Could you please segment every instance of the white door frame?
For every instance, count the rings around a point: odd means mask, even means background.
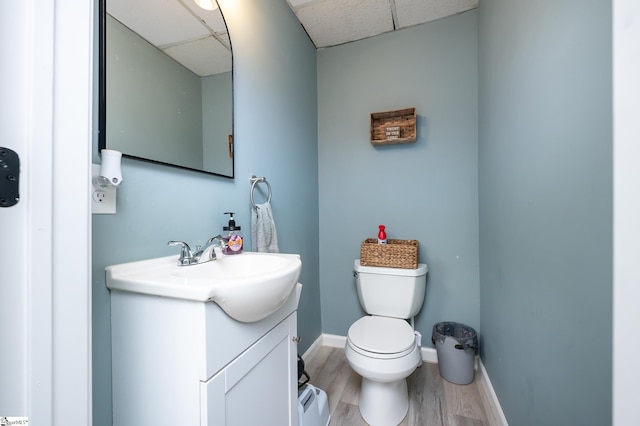
[[[640,127],[637,122],[640,109],[640,44],[640,3],[636,0],[613,0],[613,106],[614,150],[614,242],[613,317],[613,364],[612,369],[613,383],[612,388],[613,424],[623,426],[637,423],[637,406],[640,399],[640,370],[638,366],[638,355],[640,351],[640,338],[638,306],[640,302],[640,193],[637,188],[640,181]]]
[[[92,424],[91,337],[92,322],[91,313],[92,300],[91,257],[91,232],[90,183],[94,84],[93,77],[94,21],[94,2],[85,0],[55,0],[54,30],[53,131],[53,151],[52,166],[53,199],[52,206],[53,228],[52,248],[53,278],[53,423],[57,425],[88,425]],[[40,8],[41,1],[33,0]]]
[[[27,222],[28,205],[24,187],[28,186],[30,172],[27,145],[28,132],[27,125],[28,112],[26,64],[29,57],[24,47],[28,42],[28,36],[26,32],[27,5],[20,2],[0,2],[0,57],[3,63],[0,69],[0,145],[17,153],[20,161],[19,186],[19,194],[21,198],[17,204],[10,207],[0,207],[0,235],[3,241],[0,245],[0,342],[2,353],[0,361],[0,416],[25,416],[27,408],[27,294]]]
[[[2,60],[12,61],[0,75],[5,84],[9,75],[15,87],[13,101],[0,102],[0,114],[18,118],[3,121],[9,131],[1,133],[4,137],[12,131],[11,140],[2,140],[1,146],[15,147],[21,158],[20,199],[18,205],[0,212],[6,220],[2,229],[6,231],[8,222],[17,228],[8,235],[19,238],[16,250],[2,250],[1,266],[11,279],[1,281],[9,300],[3,300],[15,313],[17,327],[0,327],[3,336],[18,342],[15,349],[23,357],[3,357],[2,374],[16,379],[16,383],[1,383],[4,388],[15,393],[0,415],[29,417],[30,424],[55,425],[88,425],[92,423],[91,402],[91,222],[89,195],[92,136],[92,119],[94,22],[93,2],[85,0],[57,0],[50,2],[25,0],[17,2],[1,2],[2,51],[10,54]],[[23,219],[9,221],[18,211]]]

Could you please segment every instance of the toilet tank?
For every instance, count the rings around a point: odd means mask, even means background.
[[[420,311],[425,297],[427,264],[418,264],[418,269],[393,268],[364,266],[360,265],[360,260],[356,259],[354,263],[354,270],[356,278],[356,286],[361,305],[367,314],[407,319],[413,317]]]

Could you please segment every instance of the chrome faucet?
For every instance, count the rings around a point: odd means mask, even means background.
[[[211,238],[205,243],[204,247],[198,246],[195,247],[195,253],[191,251],[191,249],[187,243],[182,241],[169,241],[168,246],[181,246],[181,253],[178,262],[178,266],[188,266],[203,263],[217,259],[217,255],[215,249],[218,248],[222,250],[226,248],[227,244],[225,240],[220,234]]]

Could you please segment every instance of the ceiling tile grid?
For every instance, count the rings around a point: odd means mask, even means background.
[[[155,46],[160,46],[174,44],[185,40],[201,38],[209,35],[207,28],[194,18],[190,12],[179,2],[175,0],[139,0],[135,1],[123,0],[107,0],[107,10],[112,16],[129,28],[134,29],[136,33]]]
[[[202,9],[195,4],[194,0],[107,0],[108,13],[145,39],[200,76],[205,76],[227,71],[231,66],[230,44],[223,17],[219,9],[212,11]],[[479,0],[286,0],[316,47],[321,48],[339,45],[431,21],[477,8]],[[196,46],[205,47],[203,51],[196,49]]]
[[[231,47],[224,20],[219,9],[211,11],[202,9],[192,0],[107,0],[107,12],[112,16],[137,34],[199,76],[206,76],[231,71]]]
[[[295,11],[298,18],[309,34],[317,48],[332,46],[369,37],[393,30],[393,22],[389,0],[325,0],[305,3],[296,2],[300,5]]]
[[[286,0],[309,35],[316,48],[328,47],[342,44],[431,21],[477,8],[478,0]]]
[[[231,53],[215,39],[211,36],[206,38],[193,41],[164,49],[164,52],[175,60],[179,62],[196,74],[200,76],[207,76],[231,71]],[[208,52],[203,55],[202,52]]]

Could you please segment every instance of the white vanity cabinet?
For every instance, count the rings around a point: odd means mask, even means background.
[[[297,425],[297,320],[296,310],[302,285],[298,284],[283,306],[267,318],[253,323],[242,323],[230,318],[215,304],[111,290],[113,406],[113,422],[114,426],[143,425],[197,425],[220,426],[271,425],[276,426]]]
[[[297,399],[297,387],[291,387],[291,379],[295,373],[291,371],[292,363],[297,367],[291,339],[295,334],[296,313],[295,312],[208,381],[201,383],[201,425],[281,425],[294,424],[292,418],[297,418],[292,410],[292,398]]]

